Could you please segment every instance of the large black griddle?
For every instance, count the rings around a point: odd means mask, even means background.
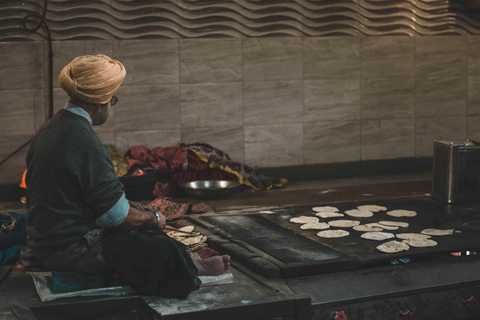
[[[409,222],[409,227],[387,232],[396,233],[412,232],[417,233],[426,228],[455,229],[453,236],[441,236],[431,237],[439,244],[435,247],[419,248],[412,247],[407,251],[391,254],[380,252],[375,248],[380,244],[391,240],[379,241],[367,240],[360,237],[362,233],[346,227],[351,234],[347,237],[331,239],[319,238],[316,230],[301,230],[299,224],[289,222],[290,218],[304,215],[313,216],[312,206],[286,207],[272,210],[268,213],[215,215],[201,216],[198,220],[204,220],[235,239],[239,239],[271,257],[270,261],[278,266],[282,277],[327,273],[334,271],[355,269],[367,266],[389,264],[395,260],[409,258],[414,261],[434,259],[449,256],[453,252],[475,251],[480,249],[480,203],[470,203],[450,205],[431,198],[413,198],[378,201],[325,204],[336,207],[342,212],[366,204],[375,204],[387,207],[388,211],[398,209],[415,210],[419,215],[411,218],[406,217],[398,218],[388,216],[385,211],[376,213],[370,218],[355,218],[347,216],[338,219],[358,220],[362,224],[384,220]],[[333,219],[319,219],[324,222]],[[259,264],[256,269],[263,268]]]

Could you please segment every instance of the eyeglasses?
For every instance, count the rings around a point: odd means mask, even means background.
[[[110,101],[110,105],[113,106],[118,102],[118,98],[114,96],[112,96],[112,99]]]

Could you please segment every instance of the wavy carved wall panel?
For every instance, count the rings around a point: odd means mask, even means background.
[[[442,0],[437,1],[403,0],[226,0],[133,1],[129,0],[108,1],[68,0],[53,0],[48,2],[46,18],[53,40],[100,39],[190,38],[223,37],[311,36],[352,35],[378,36],[383,35],[412,35],[480,34],[480,11],[472,9],[464,1]],[[31,13],[42,14],[44,1],[20,1],[4,0],[0,4],[0,41],[12,41],[37,40],[42,36],[29,34],[22,27],[22,18]]]

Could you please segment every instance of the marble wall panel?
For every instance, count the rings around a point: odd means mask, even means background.
[[[470,35],[468,38],[468,74],[471,75],[480,75],[480,36],[476,35]]]
[[[397,118],[408,118],[413,119],[415,114],[415,81],[414,77],[390,77],[386,78],[370,78],[362,79],[361,84],[361,120]]]
[[[181,136],[181,142],[189,144],[196,143],[206,143],[221,150],[229,155],[232,160],[243,163],[244,159],[243,150],[244,152],[244,133],[243,126],[214,126],[210,127],[182,129]]]
[[[413,157],[415,154],[415,127],[413,122],[409,119],[387,119],[383,120],[371,120],[361,121],[361,160],[372,160],[389,159]]]
[[[364,37],[360,38],[360,56],[361,78],[384,77],[390,77],[394,76],[403,77],[413,76],[415,73],[415,43],[413,37],[407,37],[402,36],[398,37]]]
[[[303,122],[303,93],[301,81],[267,81],[263,82],[244,82],[243,91],[244,125],[250,125],[273,124],[290,124]]]
[[[37,127],[36,119],[42,117],[41,111],[44,109],[44,90],[7,90],[5,91],[0,91],[0,94],[2,102],[2,115],[0,118],[0,127],[3,136],[31,135],[35,134],[38,128]]]
[[[113,56],[124,64],[127,72],[123,85],[150,85],[173,84],[178,84],[178,42],[175,40],[122,40],[113,42]]]
[[[303,124],[287,124],[283,125],[244,126],[244,152],[245,156],[244,160],[247,165],[254,167],[269,167],[292,166],[304,164],[303,157]]]
[[[53,65],[53,80],[54,88],[60,88],[58,81],[58,77],[62,69],[74,59],[80,56],[87,55],[103,54],[115,59],[113,55],[113,50],[112,41],[70,41],[66,42],[62,41],[52,41],[52,49],[54,54]]]
[[[475,141],[480,142],[480,114],[475,114],[477,115],[471,115],[467,116],[467,133],[466,137],[471,140]]]
[[[478,76],[469,76],[468,79],[468,104],[467,111],[468,115],[475,115],[480,114],[480,75]]]
[[[287,80],[296,80],[302,78],[302,53],[301,38],[249,38],[242,40],[242,63],[243,81],[249,81]]]
[[[115,107],[115,131],[136,131],[155,130],[176,129],[180,129],[180,116],[179,85],[163,85],[161,86],[122,86],[118,89],[117,94],[119,100]]]
[[[415,90],[416,96],[416,117],[435,116],[443,116],[450,115],[454,116],[459,115],[466,115],[467,101],[467,81],[466,77],[417,77]]]
[[[242,77],[241,56],[241,39],[202,39],[198,40],[179,40],[179,53],[180,83],[186,83],[225,82],[239,81]]]
[[[151,150],[152,149],[158,147],[166,148],[172,146],[180,141],[180,129],[172,129],[172,130],[159,128],[158,130],[133,131],[129,132],[117,132],[115,138],[115,144],[118,150],[125,152],[132,147],[137,146],[143,146]]]
[[[340,79],[318,80],[310,80],[304,81],[304,90],[305,120],[307,122],[330,121],[341,121],[358,120],[360,117],[360,79]]]
[[[352,79],[360,78],[360,38],[356,37],[327,37],[325,38],[304,38],[302,42],[303,54],[303,79],[333,79],[337,78]]]
[[[305,124],[304,133],[304,154],[305,164],[332,163],[356,161],[360,160],[360,121],[320,121],[318,122],[312,122]]]
[[[465,116],[448,116],[446,117],[437,117],[417,118],[415,121],[415,156],[420,157],[429,157],[433,156],[433,140],[447,140],[451,141],[456,140],[462,140],[467,138],[467,121]]]
[[[180,93],[181,123],[182,128],[210,127],[219,126],[237,126],[243,124],[242,95],[242,84],[239,82],[229,83],[186,84],[180,85]]]
[[[423,36],[415,37],[416,43],[416,55],[415,66],[417,76],[426,77],[446,77],[450,78],[457,77],[465,77],[467,73],[467,37],[449,36],[427,37]]]
[[[41,89],[46,87],[45,80],[45,76],[48,64],[47,58],[44,54],[44,42],[27,42],[15,43],[0,43],[0,69],[2,72],[0,79],[0,90],[32,90]]]

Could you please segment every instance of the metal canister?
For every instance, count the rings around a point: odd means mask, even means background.
[[[450,203],[480,201],[480,147],[479,143],[469,140],[463,141],[434,141],[433,170],[432,193],[432,197]]]

